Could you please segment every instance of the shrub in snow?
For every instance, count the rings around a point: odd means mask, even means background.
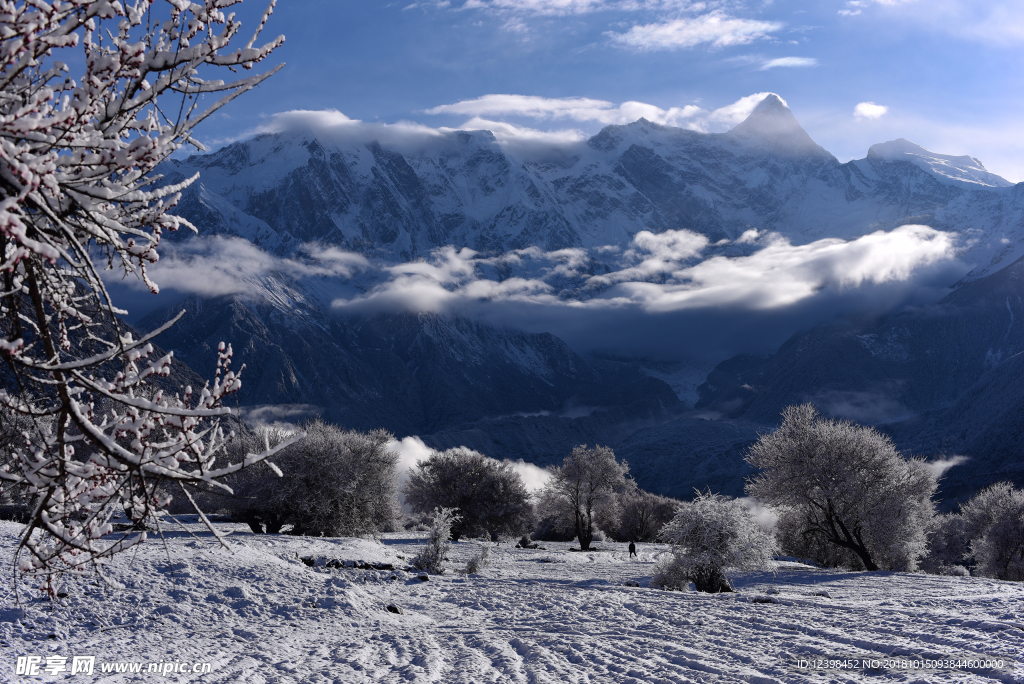
[[[393,435],[383,430],[366,433],[342,430],[317,418],[302,426],[306,436],[302,440],[283,449],[274,459],[281,476],[267,467],[256,467],[237,474],[229,481],[235,495],[221,498],[221,506],[237,520],[247,522],[254,531],[279,532],[284,525],[291,524],[293,533],[314,536],[357,536],[395,529],[399,515],[396,478],[398,454],[386,447]],[[264,433],[261,438],[270,444],[282,438],[282,433]],[[259,439],[250,437],[245,444]]]
[[[789,516],[800,532],[851,552],[865,569],[915,570],[927,547],[927,535],[934,512],[932,497],[937,485],[935,476],[922,460],[904,458],[895,448],[890,439],[872,428],[860,426],[848,421],[821,418],[811,404],[788,407],[783,413],[783,422],[777,430],[762,436],[750,449],[746,461],[760,471],[746,486],[749,495]]]
[[[727,570],[774,568],[773,557],[777,550],[775,540],[761,528],[738,500],[707,492],[701,493],[691,502],[682,503],[675,516],[661,531],[659,538],[673,545],[672,558],[657,567],[650,585],[682,590],[692,581],[698,591],[714,593],[732,590],[727,577]]]
[[[283,42],[283,36],[263,46],[253,45],[271,12],[269,7],[254,32],[238,40],[241,23],[229,8],[236,0],[104,2],[5,1],[0,17],[0,141],[0,274],[0,354],[6,375],[0,394],[0,406],[37,422],[0,476],[4,488],[20,489],[36,509],[17,552],[17,568],[44,577],[51,592],[57,572],[80,572],[145,539],[145,534],[110,535],[109,517],[124,501],[134,517],[152,518],[169,503],[156,489],[161,480],[183,485],[214,482],[264,457],[261,453],[236,464],[219,459],[231,438],[219,421],[232,413],[223,401],[241,387],[238,374],[230,369],[231,349],[222,344],[212,385],[178,392],[157,389],[170,372],[171,354],[155,358],[151,340],[175,321],[138,339],[122,322],[99,273],[108,268],[142,280],[154,294],[159,288],[147,276],[164,233],[196,228],[172,213],[183,192],[199,176],[161,185],[153,170],[186,143],[203,148],[192,136],[195,126],[233,98],[259,84],[276,70],[222,81],[224,75],[251,69]]]
[[[969,540],[969,556],[975,567],[975,574],[1002,580],[1024,581],[1024,491],[1016,489],[1008,482],[1000,482],[981,491],[960,508],[966,536]]]
[[[403,492],[406,504],[414,511],[424,513],[437,508],[454,508],[459,510],[461,519],[452,525],[452,538],[457,541],[463,536],[479,536],[485,534],[494,539],[500,536],[517,536],[530,529],[533,521],[533,509],[528,491],[520,476],[508,462],[500,462],[463,446],[440,452],[434,452],[411,470]]]
[[[616,496],[629,487],[627,462],[617,462],[612,448],[597,446],[592,448],[582,445],[576,447],[560,466],[552,468],[552,476],[546,485],[547,499],[545,503],[555,515],[560,515],[569,519],[582,551],[589,550],[595,531],[595,519],[602,507],[613,503]]]
[[[473,574],[477,573],[488,565],[490,561],[490,547],[486,546],[481,546],[479,551],[476,556],[467,561],[465,572],[468,574]]]
[[[420,552],[411,561],[411,565],[416,569],[439,575],[444,573],[444,563],[450,548],[451,528],[460,519],[453,508],[441,508],[434,511],[433,516],[433,524],[426,544]]]

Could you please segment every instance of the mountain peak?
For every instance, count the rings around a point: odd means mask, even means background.
[[[764,116],[770,113],[782,114],[791,117],[793,116],[785,100],[775,93],[768,93],[764,99],[755,107],[750,116]]]
[[[965,155],[961,156],[948,155],[931,152],[917,144],[903,138],[873,145],[869,148],[868,159],[887,161],[906,161],[914,164],[935,176],[940,181],[958,184],[963,183],[976,186],[997,187],[1008,187],[1014,184],[988,171],[979,159]]]
[[[730,136],[742,141],[755,143],[772,148],[773,151],[791,154],[804,154],[829,155],[815,143],[801,126],[783,99],[775,93],[768,93],[746,118],[729,132]]]

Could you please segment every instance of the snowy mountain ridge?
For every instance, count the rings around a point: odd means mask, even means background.
[[[914,222],[960,234],[960,255],[981,276],[1024,252],[1024,189],[988,172],[977,159],[931,153],[903,139],[873,146],[865,158],[842,164],[809,137],[780,98],[770,94],[744,121],[725,134],[707,134],[655,124],[642,119],[628,125],[610,126],[581,144],[512,155],[488,131],[459,131],[412,140],[379,142],[348,131],[298,129],[255,137],[209,154],[169,162],[164,170],[169,181],[200,172],[200,180],[182,201],[182,213],[209,234],[237,235],[281,256],[293,253],[303,243],[316,242],[392,261],[420,259],[441,246],[469,247],[489,255],[534,246],[547,250],[626,246],[638,231],[691,230],[712,241],[735,240],[750,229],[777,233],[799,245],[827,236],[848,239]]]
[[[938,178],[947,182],[975,184],[987,187],[1011,187],[1013,184],[999,176],[987,171],[981,161],[974,157],[945,155],[932,152],[903,138],[874,145],[869,148],[868,156],[887,161],[908,161],[931,173]]]

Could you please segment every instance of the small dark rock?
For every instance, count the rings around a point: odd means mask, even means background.
[[[393,604],[389,604],[386,608],[389,612],[400,615],[404,613],[401,608]]]
[[[429,576],[427,575],[419,575],[418,578],[421,582],[425,582],[429,581]]]

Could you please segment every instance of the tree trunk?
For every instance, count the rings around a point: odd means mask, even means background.
[[[859,556],[867,571],[876,571],[879,569],[877,565],[873,560],[862,539],[858,528],[855,527],[854,534],[851,534],[849,530],[841,519],[835,516],[835,521],[844,536],[840,539],[838,535],[832,541],[838,545],[850,549]]]
[[[288,514],[278,515],[274,515],[272,514],[266,524],[266,530],[268,534],[279,534],[281,530],[288,518]]]
[[[581,551],[589,551],[593,535],[589,521],[584,518],[581,514],[577,513],[575,526],[577,538],[579,542]]]

